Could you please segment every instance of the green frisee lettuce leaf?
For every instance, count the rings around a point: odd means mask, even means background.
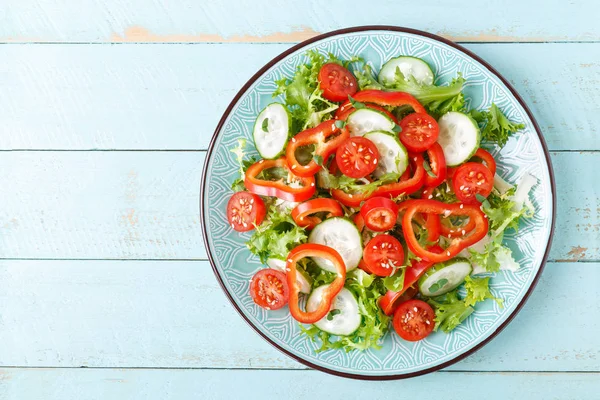
[[[465,288],[467,293],[464,301],[466,306],[474,306],[476,303],[481,302],[487,299],[492,299],[496,301],[500,307],[503,307],[503,300],[492,295],[489,288],[489,283],[490,277],[476,278],[470,277],[472,276],[467,276],[465,280]]]
[[[458,289],[456,289],[443,295],[428,299],[427,302],[434,308],[435,314],[435,324],[434,331],[440,329],[446,333],[448,333],[457,327],[461,323],[474,311],[473,307],[468,305],[458,297]]]
[[[512,122],[505,116],[495,103],[492,103],[490,109],[486,111],[471,110],[470,114],[480,125],[484,125],[482,132],[482,139],[486,141],[496,143],[499,147],[503,147],[511,136],[518,131],[524,128],[525,124]]]
[[[306,242],[307,236],[304,229],[297,226],[294,221],[289,211],[281,210],[274,206],[270,206],[267,217],[255,230],[253,234],[246,244],[249,250],[254,254],[260,258],[261,262],[265,263],[268,258],[273,257],[282,259],[286,259],[290,250],[302,243]]]

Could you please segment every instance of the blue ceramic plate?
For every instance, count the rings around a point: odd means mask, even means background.
[[[514,89],[489,65],[467,50],[445,39],[424,32],[394,27],[372,26],[345,29],[322,35],[295,46],[277,57],[256,73],[235,97],[220,121],[209,148],[204,171],[200,207],[207,251],[216,276],[233,305],[246,321],[265,339],[284,353],[307,365],[333,374],[362,379],[398,379],[430,372],[450,365],[481,347],[506,326],[523,305],[538,280],[548,253],[554,224],[554,184],[548,152],[539,129],[530,111]],[[495,156],[498,161],[498,173],[511,183],[516,182],[527,172],[540,179],[530,196],[535,207],[535,216],[522,222],[518,234],[507,235],[505,241],[522,267],[518,272],[500,272],[491,279],[492,291],[505,300],[503,310],[493,300],[477,304],[475,312],[461,325],[449,334],[438,332],[417,343],[404,342],[395,334],[386,334],[382,349],[350,352],[331,350],[316,354],[315,349],[319,346],[300,334],[299,326],[291,317],[287,308],[269,312],[255,305],[249,295],[249,282],[254,273],[264,266],[248,251],[244,243],[251,235],[234,232],[227,223],[225,212],[227,202],[232,193],[230,186],[237,176],[237,164],[231,150],[242,136],[252,143],[252,130],[255,119],[260,110],[273,101],[274,81],[283,76],[292,76],[296,67],[306,61],[304,54],[309,49],[334,54],[343,59],[358,55],[367,60],[377,71],[387,59],[400,55],[409,55],[424,59],[433,67],[438,83],[447,82],[461,72],[467,82],[464,92],[470,108],[487,109],[494,101],[511,120],[524,122],[527,127],[518,134]]]

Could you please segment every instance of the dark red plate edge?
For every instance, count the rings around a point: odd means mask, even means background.
[[[318,35],[293,46],[271,60],[251,77],[235,96],[226,109],[216,128],[208,148],[201,179],[200,198],[200,220],[202,227],[203,239],[207,252],[208,258],[214,273],[222,289],[233,306],[248,325],[264,339],[278,350],[295,360],[311,368],[330,374],[346,378],[375,381],[404,379],[418,376],[440,370],[458,362],[474,353],[487,344],[507,326],[521,310],[535,288],[546,264],[554,235],[556,214],[556,192],[554,172],[547,146],[538,124],[526,103],[508,81],[494,68],[480,57],[469,50],[449,40],[434,34],[410,28],[382,25],[367,25],[341,29]],[[403,374],[373,376],[341,372],[314,364],[286,350],[273,341],[248,319],[227,290],[214,262],[208,242],[206,225],[204,217],[204,198],[207,167],[218,135],[231,111],[240,98],[259,77],[275,64],[294,52],[308,45],[323,39],[335,36],[364,31],[387,31],[407,33],[421,36],[436,40],[454,48],[466,54],[481,64],[500,79],[521,105],[532,122],[542,146],[549,172],[552,197],[552,217],[550,233],[546,249],[538,271],[525,295],[513,311],[500,326],[485,339],[472,348],[448,361],[430,368],[419,371]]]

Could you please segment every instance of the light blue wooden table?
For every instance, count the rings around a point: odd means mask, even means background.
[[[600,399],[600,200],[598,167],[600,163],[600,4],[597,0],[563,1],[506,0],[502,2],[444,1],[319,1],[75,0],[2,0],[0,10],[0,399],[83,399],[400,398],[506,399]],[[383,383],[351,381],[310,370],[279,353],[251,331],[229,304],[213,276],[201,238],[198,208],[200,175],[207,145],[221,113],[239,88],[263,64],[294,43],[332,29],[363,24],[399,25],[430,31],[462,43],[502,72],[524,97],[539,122],[551,152],[558,188],[557,228],[549,263],[535,292],[515,321],[487,347],[444,371],[409,380]]]

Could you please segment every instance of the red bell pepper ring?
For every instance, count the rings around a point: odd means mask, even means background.
[[[296,247],[288,254],[288,258],[286,264],[286,271],[287,282],[290,289],[289,302],[289,306],[290,312],[293,318],[302,323],[311,324],[320,320],[328,314],[334,299],[344,286],[346,275],[346,269],[344,261],[337,251],[327,246],[316,244],[307,243]],[[307,257],[318,257],[326,259],[331,262],[336,270],[337,275],[333,282],[324,290],[322,300],[317,309],[311,312],[301,310],[299,304],[300,285],[297,280],[297,262],[301,259]]]
[[[309,177],[315,175],[321,167],[314,159],[304,166],[296,159],[296,150],[304,146],[315,145],[314,155],[319,156],[326,161],[342,142],[349,137],[349,131],[346,129],[340,130],[336,125],[334,120],[328,120],[312,128],[303,131],[294,136],[289,142],[286,149],[286,157],[289,167],[295,175],[303,177]]]
[[[338,217],[344,215],[343,209],[337,201],[327,198],[317,198],[302,203],[298,205],[292,210],[291,215],[297,225],[308,229],[312,229],[323,220],[312,214],[326,212],[328,217]]]
[[[346,100],[338,109],[335,115],[335,119],[341,120],[345,121],[350,114],[356,110],[352,105],[350,101]],[[392,121],[398,125],[398,121],[394,115],[386,109],[377,105],[373,104],[365,104],[366,107],[372,109],[379,111],[387,115]]]
[[[408,200],[406,211],[403,217],[402,226],[405,239],[408,247],[414,254],[423,259],[436,263],[448,260],[456,256],[464,249],[474,244],[483,238],[487,234],[489,226],[485,215],[481,210],[479,205],[470,205],[459,203],[448,204],[433,200]],[[475,224],[475,228],[461,237],[452,239],[449,246],[445,249],[443,253],[439,254],[427,249],[423,248],[416,237],[412,224],[413,219],[417,213],[445,215],[445,217],[454,216],[466,216],[473,220]]]
[[[251,192],[263,196],[273,196],[287,201],[298,202],[305,201],[312,197],[316,190],[315,181],[314,177],[300,177],[296,176],[289,170],[287,162],[285,158],[273,160],[262,160],[255,163],[248,168],[245,174],[244,183],[245,187]],[[300,183],[300,187],[291,187],[282,180],[274,181],[265,180],[258,177],[260,173],[271,168],[284,168],[288,173],[288,179],[296,181]]]
[[[373,196],[379,196],[396,197],[402,195],[409,195],[421,189],[425,180],[426,172],[423,165],[424,160],[421,154],[409,154],[409,157],[414,169],[414,172],[412,177],[406,180],[380,186],[374,191]]]
[[[353,96],[352,96],[355,101],[366,103],[373,103],[382,106],[390,106],[397,107],[407,105],[411,106],[415,112],[427,114],[427,111],[415,97],[405,92],[392,92],[370,89],[358,92]]]
[[[469,219],[464,225],[454,226],[442,223],[439,215],[433,214],[429,214],[426,220],[421,220],[421,215],[416,216],[418,222],[423,224],[420,225],[425,225],[428,232],[428,241],[433,242],[437,241],[440,235],[449,238],[454,238],[464,236],[466,233],[471,231],[475,226],[475,220]],[[421,197],[423,199],[433,199],[433,188],[427,188],[423,190]],[[429,215],[435,215],[437,221],[429,221]],[[405,210],[406,206],[401,209]]]
[[[436,142],[427,151],[429,158],[429,163],[431,170],[435,177],[428,174],[425,179],[425,186],[434,188],[438,186],[446,179],[447,173],[447,167],[445,157],[442,148],[440,144]]]
[[[492,175],[495,175],[497,167],[494,157],[487,151],[485,149],[479,148],[473,156],[481,159],[488,169],[491,171]]]

